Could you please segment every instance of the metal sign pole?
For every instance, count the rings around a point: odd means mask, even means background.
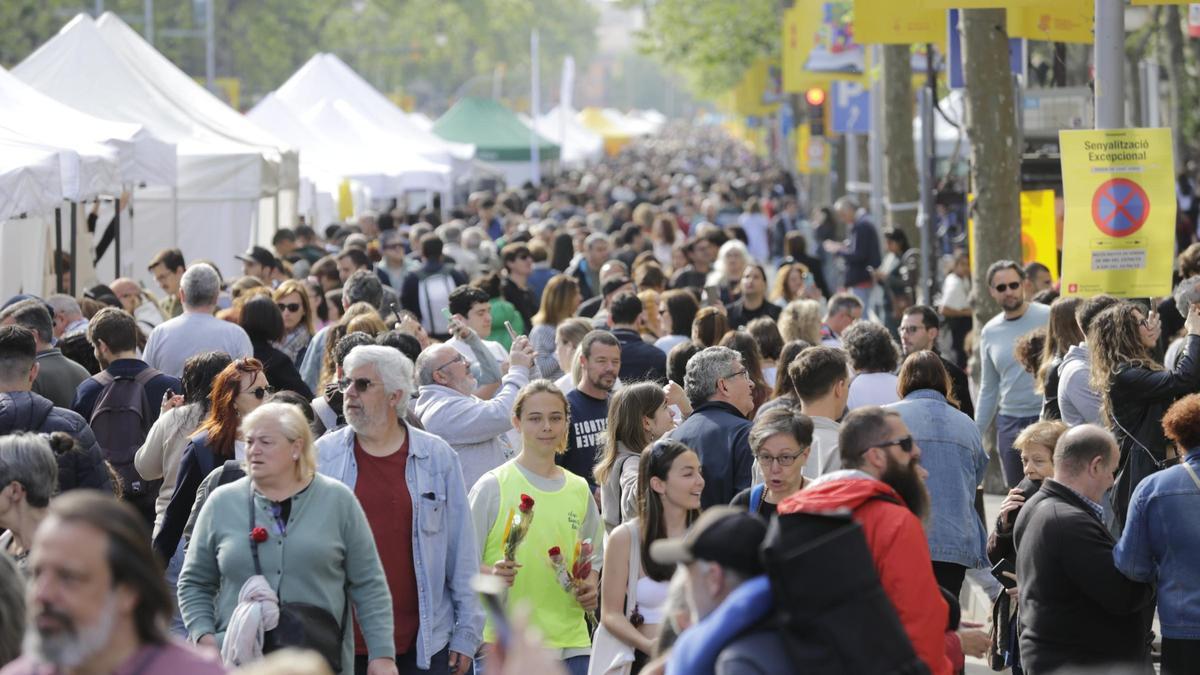
[[[1124,106],[1124,70],[1125,64],[1124,41],[1124,0],[1095,0],[1095,42],[1094,46],[1095,78],[1095,128],[1100,129],[1115,129],[1125,127]]]

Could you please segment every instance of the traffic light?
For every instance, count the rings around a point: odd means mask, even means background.
[[[805,93],[805,99],[807,111],[807,120],[809,124],[811,136],[825,136],[825,113],[826,93],[824,89],[819,87],[811,87]]]

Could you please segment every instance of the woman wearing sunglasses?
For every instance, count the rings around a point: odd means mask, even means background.
[[[253,358],[242,358],[234,361],[218,374],[212,385],[209,413],[185,448],[181,458],[175,491],[165,513],[162,526],[154,541],[154,547],[164,561],[169,560],[176,550],[194,503],[199,485],[213,470],[228,460],[243,457],[245,445],[241,439],[240,420],[260,406],[271,391],[261,362]]]
[[[278,349],[289,357],[296,366],[302,362],[305,350],[316,331],[314,323],[315,319],[310,295],[304,283],[297,280],[286,280],[271,295],[282,316],[284,335],[275,345]]]
[[[950,378],[936,352],[926,350],[913,353],[904,362],[899,372],[897,393],[904,399],[886,408],[898,412],[922,452],[919,463],[929,472],[925,482],[930,496],[931,514],[926,529],[935,575],[939,584],[957,597],[967,569],[983,567],[987,563],[985,526],[974,508],[977,486],[982,483],[988,461],[976,423],[957,408]]]
[[[813,422],[809,417],[790,407],[778,407],[760,414],[755,419],[749,435],[750,450],[764,481],[746,489],[735,496],[731,503],[735,506],[745,506],[752,512],[769,519],[777,511],[777,506],[782,500],[804,488],[808,482],[801,472],[810,455],[813,435]]]
[[[300,376],[292,358],[274,346],[284,335],[286,318],[272,298],[264,295],[252,298],[243,306],[238,322],[252,342],[253,356],[263,364],[263,369],[268,381],[281,391],[293,391],[310,401],[314,394]]]

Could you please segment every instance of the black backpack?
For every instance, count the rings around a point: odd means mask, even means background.
[[[860,525],[848,515],[799,513],[773,517],[761,549],[776,604],[773,624],[783,631],[785,645],[793,664],[793,671],[813,675],[906,675],[929,674],[929,668],[918,658],[891,601],[881,584]]]
[[[146,481],[139,474],[134,465],[134,456],[145,440],[152,423],[153,410],[146,394],[146,385],[161,372],[148,366],[135,377],[114,376],[106,370],[91,377],[103,387],[88,422],[105,457],[121,481],[123,498],[132,503],[152,524],[155,517],[155,504],[162,480]]]

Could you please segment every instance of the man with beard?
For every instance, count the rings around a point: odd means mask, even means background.
[[[1037,393],[1033,376],[1025,370],[1015,356],[1014,345],[1019,337],[1048,324],[1050,310],[1048,306],[1026,302],[1023,287],[1025,272],[1018,264],[1010,260],[1000,260],[988,267],[986,278],[989,292],[1003,311],[985,325],[980,335],[979,346],[982,374],[975,420],[982,436],[987,434],[992,422],[996,421],[996,440],[1004,478],[1009,488],[1015,487],[1024,476],[1019,453],[1013,446],[1015,439],[1026,426],[1038,421],[1043,401],[1041,395]]]
[[[847,509],[862,527],[884,590],[888,594],[917,654],[934,675],[947,675],[953,671],[946,654],[945,639],[949,609],[935,581],[928,544],[921,521],[928,514],[929,501],[919,464],[921,451],[898,413],[874,406],[867,406],[850,412],[843,421],[839,436],[842,470],[829,473],[816,480],[811,486],[784,500],[778,507],[779,515],[801,512],[818,513]]]
[[[443,344],[430,346],[419,355],[416,366],[420,387],[420,395],[415,406],[415,411],[426,431],[442,438],[458,453],[466,488],[470,489],[482,475],[504,463],[514,454],[510,443],[504,434],[512,429],[512,410],[519,392],[529,382],[534,354],[527,337],[521,335],[513,344],[509,354],[510,367],[499,388],[491,399],[483,400],[474,395],[478,387],[477,379],[471,374],[470,363],[454,346]]]
[[[938,341],[940,333],[940,319],[938,313],[929,305],[913,305],[905,310],[899,328],[901,344],[904,357],[920,351],[930,350],[937,354],[951,379],[953,393],[958,402],[958,408],[969,417],[974,417],[974,407],[971,400],[968,379],[964,371],[952,362],[942,357],[938,350]]]
[[[27,590],[27,622],[22,656],[0,671],[4,675],[35,675],[48,672],[75,675],[109,675],[117,673],[137,673],[141,675],[213,675],[225,672],[218,661],[168,637],[166,630],[173,609],[160,567],[150,547],[150,534],[140,516],[131,507],[98,492],[78,491],[56,498],[35,535],[30,561],[31,578]]]
[[[570,423],[567,450],[555,458],[557,464],[586,480],[594,493],[596,486],[593,470],[604,443],[604,436],[607,429],[609,399],[621,368],[622,360],[621,344],[614,334],[604,330],[594,330],[585,335],[579,346],[579,358],[583,373],[577,388],[566,394],[569,405]]]
[[[373,345],[354,347],[344,361],[345,376],[339,381],[348,426],[322,437],[317,443],[320,472],[345,484],[355,493],[369,521],[393,598],[395,657],[401,672],[430,671],[447,675],[459,675],[466,672],[482,639],[484,615],[469,581],[478,568],[478,554],[472,533],[467,492],[456,453],[443,439],[410,426],[403,419],[413,385],[413,365],[394,348]],[[366,645],[356,629],[356,663],[365,669],[368,661]],[[427,527],[430,522],[442,524],[439,528]]]

